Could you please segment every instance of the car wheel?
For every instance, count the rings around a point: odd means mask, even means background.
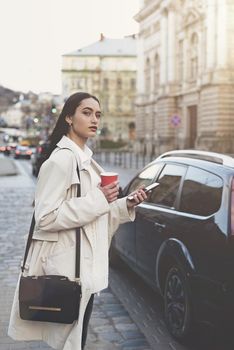
[[[188,339],[192,329],[192,311],[191,296],[189,287],[187,279],[185,274],[183,270],[177,266],[173,266],[168,272],[165,285],[164,294],[164,307],[165,319],[168,329],[173,337],[182,342]]]

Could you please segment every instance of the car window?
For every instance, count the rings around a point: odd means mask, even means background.
[[[128,193],[130,193],[137,189],[138,187],[142,185],[146,186],[150,184],[155,177],[156,177],[162,166],[162,163],[159,163],[151,165],[145,169],[140,173],[138,175],[132,182],[128,190]]]
[[[175,206],[175,202],[181,181],[183,177],[186,172],[187,167],[171,164],[167,164],[162,171],[157,180],[161,184],[153,190],[148,201],[155,204],[164,206],[172,208]]]
[[[193,167],[189,167],[183,186],[180,205],[180,211],[202,216],[208,216],[216,212],[220,208],[222,195],[223,181],[221,178],[211,173],[204,170]]]

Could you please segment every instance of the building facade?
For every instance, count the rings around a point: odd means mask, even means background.
[[[102,34],[99,41],[91,45],[71,53],[63,55],[62,74],[62,78],[63,94],[64,98],[77,91],[86,91],[96,96],[100,99],[103,113],[101,129],[101,137],[116,141],[119,140],[128,140],[134,137],[135,114],[134,107],[134,103],[136,95],[136,56],[137,50],[135,37],[131,36],[120,39],[107,39]]]
[[[138,53],[137,96],[136,118],[138,147],[156,154],[176,148],[194,148],[234,153],[234,0],[143,0],[141,4],[141,9],[135,18],[140,24]]]
[[[24,114],[22,110],[22,106],[21,102],[18,102],[12,106],[9,107],[5,113],[4,116],[8,126],[13,127],[18,127],[18,128],[22,127],[23,120]]]

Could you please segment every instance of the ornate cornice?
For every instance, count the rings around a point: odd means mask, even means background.
[[[186,27],[191,25],[197,22],[200,22],[204,17],[197,9],[193,8],[188,8],[184,14],[184,25],[182,26]]]
[[[147,5],[146,3],[144,6],[134,17],[135,20],[140,23],[141,22],[150,15],[154,12],[160,8],[160,4],[162,0],[155,0],[153,1],[149,1]]]

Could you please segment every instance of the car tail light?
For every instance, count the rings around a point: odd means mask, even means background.
[[[231,196],[231,235],[234,236],[234,177],[232,180]]]
[[[33,151],[30,150],[26,151],[27,156],[28,155],[31,155],[33,153],[31,152]]]
[[[37,149],[38,154],[39,153],[42,153],[42,147],[39,146]]]
[[[15,151],[16,154],[20,154],[20,151],[18,150]]]

